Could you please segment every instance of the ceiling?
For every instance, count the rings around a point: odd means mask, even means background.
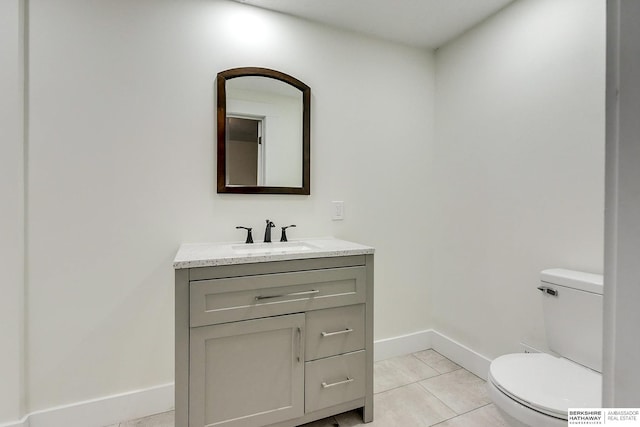
[[[336,27],[396,42],[424,48],[438,48],[495,13],[514,0],[234,0],[239,2],[253,5]]]

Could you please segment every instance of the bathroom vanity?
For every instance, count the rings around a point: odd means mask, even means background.
[[[222,426],[226,427],[295,426],[361,407],[363,420],[370,423],[373,417],[373,248],[332,238],[266,244],[186,244],[181,246],[175,258],[175,392],[176,426],[187,427]]]

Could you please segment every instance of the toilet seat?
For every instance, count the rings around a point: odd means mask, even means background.
[[[501,356],[495,359],[490,365],[489,376],[490,381],[502,392],[514,400],[534,410],[559,419],[567,420],[567,413],[569,408],[594,408],[601,407],[601,374],[563,358],[556,357],[543,353],[535,353],[523,354],[518,353]]]

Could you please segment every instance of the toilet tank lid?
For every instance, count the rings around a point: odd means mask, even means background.
[[[603,276],[599,274],[588,273],[565,269],[556,268],[543,270],[540,274],[541,281],[550,284],[567,287],[578,290],[599,294],[603,294]]]

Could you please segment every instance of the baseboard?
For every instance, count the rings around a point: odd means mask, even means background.
[[[436,331],[432,330],[431,341],[433,349],[474,374],[482,379],[487,380],[489,368],[491,360],[485,356],[454,340]]]
[[[172,410],[174,406],[174,383],[163,385],[76,403],[34,412],[17,421],[1,424],[0,427],[102,427],[112,425],[122,421],[135,419]],[[431,329],[380,340],[374,342],[374,360],[377,361],[408,354],[431,348],[478,376],[486,380],[491,360],[460,343],[436,331]]]
[[[174,409],[174,383],[163,385],[76,403],[33,412],[18,421],[0,424],[0,427],[104,427],[123,421],[130,420],[168,411]]]
[[[427,349],[433,349],[444,356],[481,378],[486,380],[491,359],[484,356],[464,345],[432,329],[427,330],[391,338],[379,340],[374,343],[374,360],[377,361],[393,357],[404,355]]]
[[[374,341],[374,361],[384,360],[390,358],[408,354],[431,348],[432,348],[432,342],[431,340],[433,332],[432,330],[426,330],[400,336]]]
[[[8,422],[1,424],[0,423],[0,427],[29,427],[26,417],[19,421],[16,421]]]

